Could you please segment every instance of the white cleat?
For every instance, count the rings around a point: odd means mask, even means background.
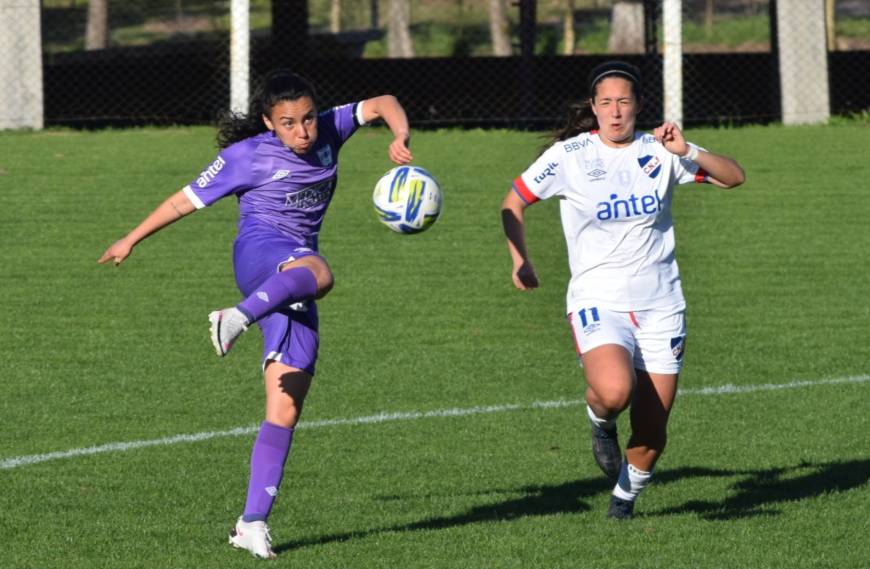
[[[248,321],[244,314],[235,307],[225,309],[216,311],[209,313],[209,318],[211,325],[210,330],[211,340],[218,356],[225,356],[241,333],[247,330],[248,325]]]
[[[277,557],[271,547],[271,538],[268,526],[264,521],[244,522],[241,516],[235,526],[229,533],[229,542],[233,547],[246,550],[256,557],[264,559],[276,559]]]

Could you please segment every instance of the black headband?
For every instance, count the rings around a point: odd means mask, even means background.
[[[590,83],[590,89],[594,89],[595,85],[602,79],[608,76],[613,75],[622,75],[628,78],[634,83],[638,84],[640,82],[638,77],[628,71],[622,69],[618,69],[612,68],[604,71],[597,75]]]

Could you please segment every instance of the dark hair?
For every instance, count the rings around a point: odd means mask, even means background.
[[[317,105],[316,91],[309,81],[287,69],[280,69],[271,72],[263,80],[250,104],[249,112],[245,114],[227,111],[219,117],[217,139],[219,148],[225,148],[237,142],[268,130],[263,121],[263,116],[269,116],[273,107],[281,101],[294,101],[307,96]]]
[[[588,132],[599,128],[597,119],[592,110],[590,100],[595,99],[597,84],[606,77],[617,76],[628,80],[631,84],[633,94],[639,99],[641,95],[641,75],[639,69],[633,65],[619,61],[609,61],[598,65],[592,69],[587,78],[588,94],[587,98],[570,104],[565,118],[562,125],[552,135],[553,139],[557,141],[565,140],[584,132]]]

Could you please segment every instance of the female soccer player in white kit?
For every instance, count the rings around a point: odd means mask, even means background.
[[[586,377],[587,412],[592,428],[593,454],[600,468],[615,481],[608,516],[621,519],[633,516],[635,498],[650,480],[655,463],[665,447],[668,416],[674,401],[685,344],[685,303],[674,253],[674,235],[671,211],[674,185],[702,181],[728,189],[744,182],[744,171],[733,159],[707,151],[686,141],[678,125],[664,121],[652,135],[635,131],[636,117],[642,105],[639,69],[622,62],[607,62],[596,67],[589,75],[589,99],[574,105],[565,127],[555,135],[556,141],[516,180],[502,203],[502,218],[513,263],[512,279],[517,289],[528,290],[540,285],[525,244],[524,209],[542,199],[558,197],[572,274],[567,293],[568,318]],[[615,418],[630,405],[631,434],[623,458],[618,442]]]

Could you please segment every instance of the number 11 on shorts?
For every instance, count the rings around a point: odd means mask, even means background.
[[[579,310],[578,315],[581,321],[582,328],[586,328],[589,323],[587,316],[587,308]],[[599,322],[600,320],[598,311],[597,307],[588,308],[593,322]]]

